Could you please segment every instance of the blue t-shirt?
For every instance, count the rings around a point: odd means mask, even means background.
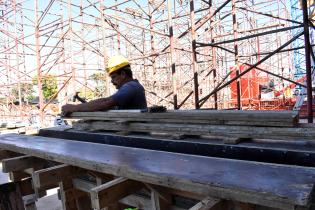
[[[114,101],[118,103],[118,109],[145,109],[147,108],[147,104],[146,100],[145,93],[143,86],[137,81],[139,80],[133,80],[124,84],[115,94],[110,97],[112,97]]]

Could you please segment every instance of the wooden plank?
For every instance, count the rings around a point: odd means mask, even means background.
[[[134,194],[127,196],[121,199],[119,202],[130,206],[133,206],[139,209],[150,210],[152,210],[152,201],[149,199],[143,196],[137,195],[138,194]],[[171,206],[170,206],[169,210],[187,210],[182,208],[173,205]]]
[[[77,178],[73,178],[75,179],[72,179],[73,187],[74,188],[82,191],[85,192],[89,193],[91,190],[92,189],[96,187],[96,184],[88,181]]]
[[[202,194],[198,194],[190,192],[178,190],[173,188],[166,187],[150,184],[149,184],[152,188],[153,187],[156,191],[164,193],[166,192],[172,195],[176,195],[179,196],[196,200],[200,200],[201,197],[203,197]],[[147,186],[149,185],[146,183],[144,184]]]
[[[195,111],[189,110],[191,111],[169,111],[165,113],[143,113],[121,112],[114,113],[112,112],[76,112],[71,115],[72,118],[91,120],[108,120],[142,122],[157,122],[190,123],[218,124],[233,125],[245,125],[268,126],[278,126],[282,127],[285,126],[292,127],[297,125],[298,121],[298,112],[294,111],[258,111],[228,110],[206,110]]]
[[[152,210],[159,210],[170,209],[170,208],[172,204],[172,198],[170,193],[162,189],[149,184],[145,184],[145,185],[151,192],[151,198],[152,206]]]
[[[15,171],[17,172],[9,172],[9,178],[12,182],[16,182],[22,180],[22,179],[31,177],[31,175],[24,172],[19,172]]]
[[[0,148],[13,151],[27,154],[31,154],[37,157],[80,167],[90,170],[94,170],[103,173],[126,177],[130,179],[198,194],[205,196],[212,196],[247,203],[255,204],[287,210],[296,208],[296,206],[308,206],[310,203],[310,198],[313,191],[315,176],[315,169],[308,167],[291,166],[226,159],[174,153],[122,147],[109,145],[93,144],[75,141],[41,137],[34,136],[34,137],[10,134],[10,135],[0,135]]]
[[[151,200],[142,196],[140,196],[136,194],[131,194],[133,195],[129,195],[119,200],[119,202],[125,204],[129,206],[133,206],[139,209],[152,210],[152,204]],[[79,190],[86,192],[90,192],[92,188],[96,188],[96,184],[88,181],[77,178],[75,178],[71,181],[73,181],[73,187]],[[175,206],[171,206],[170,209],[173,210],[185,210]],[[152,188],[153,186],[155,190],[161,190],[159,189],[155,189],[158,187],[150,185]],[[165,192],[168,190],[164,189],[162,190]],[[161,196],[161,194],[158,195]],[[187,193],[186,196],[188,195]]]
[[[297,126],[298,122],[294,123],[292,121],[288,122],[285,122],[287,121],[281,119],[277,119],[272,121],[264,120],[255,120],[257,121],[249,120],[220,120],[200,119],[178,118],[159,118],[155,119],[147,118],[142,119],[140,115],[140,118],[127,118],[129,117],[121,118],[116,117],[114,118],[107,118],[105,119],[101,117],[81,117],[77,119],[88,121],[103,121],[114,122],[119,125],[126,125],[132,122],[165,123],[169,123],[192,124],[198,124],[221,125],[246,125],[251,126],[282,127],[293,127]],[[125,123],[120,123],[123,122]]]
[[[152,210],[152,204],[151,200],[143,196],[138,196],[140,195],[131,194],[133,195],[129,195],[121,199],[120,199],[119,203],[120,202],[127,205],[133,206],[139,209]]]
[[[210,210],[214,208],[220,201],[221,203],[221,200],[220,199],[216,199],[211,197],[208,197],[204,199],[188,210]]]
[[[216,136],[221,137],[223,136],[237,138],[259,138],[266,139],[264,138],[279,140],[315,140],[315,129],[312,127],[296,127],[292,128],[282,127],[264,127],[242,126],[211,125],[197,125],[187,124],[187,125],[166,123],[162,124],[156,123],[131,123],[127,125],[118,125],[114,123],[110,122],[98,121],[88,122],[90,123],[83,122],[74,124],[73,128],[78,130],[91,131],[113,131],[146,132],[163,132],[172,134],[173,133],[184,135],[193,135]]]
[[[162,199],[164,203],[168,203],[164,205],[166,205],[169,204],[167,205],[171,204],[171,196],[169,192],[162,188],[160,188],[157,186],[156,186],[149,184],[145,183],[145,185],[151,192],[151,199],[153,194],[154,199],[155,201],[158,196],[160,200],[161,199]],[[152,193],[153,191],[154,193],[154,194]]]
[[[131,194],[133,195],[129,195],[119,200],[119,202],[125,204],[129,206],[133,206],[139,209],[152,210],[152,201],[149,199],[142,196],[140,196],[136,194]],[[90,192],[92,188],[96,188],[96,184],[88,181],[77,178],[75,178],[71,181],[73,181],[73,187],[79,190],[86,192]],[[166,208],[164,209],[179,210],[185,210],[174,206],[170,206],[170,208]],[[159,191],[161,190],[156,188],[158,187],[150,185],[155,191],[156,193],[158,189]],[[164,189],[163,188],[163,193],[164,193],[168,190]],[[161,196],[161,193],[158,193],[160,197],[164,197],[166,196]],[[189,194],[185,194],[186,196]]]
[[[92,210],[91,205],[91,200],[88,193],[85,192],[77,189],[73,187],[73,181],[71,177],[67,178],[69,179],[64,179],[63,181],[59,183],[61,200],[62,202],[63,210]]]
[[[141,183],[136,181],[130,180],[126,178],[120,177],[104,184],[91,189],[90,194],[91,195],[92,207],[96,209],[101,209],[107,207],[111,204],[115,203],[124,197],[144,187],[145,186]]]
[[[5,174],[6,173],[13,171],[21,171],[30,168],[38,168],[43,166],[45,162],[45,160],[40,159],[36,157],[28,155],[23,155],[25,156],[21,156],[12,158],[3,159],[2,162],[2,170]]]
[[[24,206],[22,198],[22,195],[18,184],[11,182],[12,183],[8,183],[0,185],[0,210],[24,210]]]
[[[151,118],[185,118],[185,117],[201,119],[213,119],[218,120],[216,119],[224,120],[237,119],[241,119],[246,120],[253,117],[257,117],[258,118],[253,120],[257,120],[268,119],[272,120],[272,118],[283,119],[293,119],[298,115],[298,111],[274,111],[252,110],[178,110],[174,111],[168,111],[164,113],[145,113],[119,112],[76,112],[72,113],[71,117],[85,117],[83,116],[92,117],[102,117],[103,120],[107,118],[124,117],[136,118],[140,116],[143,118],[153,119]]]
[[[100,172],[94,171],[87,171],[87,175],[88,174],[96,178],[97,181],[98,179],[101,183],[100,184],[104,183],[102,182],[107,182],[113,180],[114,178],[114,176],[110,174],[98,173]]]
[[[26,179],[25,179],[16,183],[20,184],[19,185],[22,196],[30,195],[35,193],[34,189],[33,188],[32,179],[30,178]]]
[[[125,137],[107,132],[89,133],[91,132],[74,131],[60,132],[51,130],[49,131],[45,130],[41,130],[41,136],[56,138],[69,139],[79,141],[130,147],[181,153],[199,155],[211,157],[223,157],[235,159],[284,164],[287,165],[298,165],[302,166],[315,167],[315,142],[307,140],[300,141],[280,140],[253,139],[249,142],[244,142],[236,146],[233,145],[229,146],[220,141],[223,139],[218,137],[209,139],[194,137],[179,141],[172,141],[174,140],[152,138],[148,136],[141,135],[134,135]]]
[[[60,182],[59,185],[59,190],[60,198],[62,205],[62,209],[65,210],[75,210],[77,209],[76,204],[76,202],[71,193],[66,193],[68,189],[72,190],[72,186],[70,186],[68,187],[65,183],[65,179],[64,182]]]
[[[15,152],[4,150],[0,150],[0,161],[7,158],[11,158],[19,156],[21,156],[24,154],[20,154]]]
[[[35,171],[32,177],[33,178],[34,186],[37,188],[41,188],[49,186],[54,186],[60,182],[67,179],[77,176],[83,172],[83,170],[76,167],[71,166],[69,165],[64,164],[52,167]]]
[[[165,200],[164,195],[162,197],[161,194],[154,190],[151,190],[151,198],[152,206],[152,210],[159,210],[170,209],[171,203],[171,199],[167,200]]]

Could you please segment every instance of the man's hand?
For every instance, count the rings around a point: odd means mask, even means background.
[[[78,110],[78,109],[77,105],[69,104],[65,104],[67,105],[62,106],[62,113],[64,116],[68,116],[69,115],[73,112],[79,111]]]

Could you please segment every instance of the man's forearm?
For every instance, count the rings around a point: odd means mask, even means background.
[[[86,111],[87,112],[92,111],[96,111],[107,110],[111,108],[115,105],[113,101],[110,97],[106,98],[102,98],[90,101],[89,102],[76,105],[76,111],[78,112],[82,112]]]

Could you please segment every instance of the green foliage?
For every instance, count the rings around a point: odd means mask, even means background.
[[[34,99],[34,94],[33,96],[34,91],[33,88],[33,84],[29,83],[20,83],[20,87],[21,93],[22,101],[30,101]],[[18,85],[11,90],[11,93],[16,100],[20,99],[19,98],[19,92]]]
[[[42,87],[43,95],[45,99],[49,99],[58,91],[57,82],[56,76],[52,75],[48,75],[42,78]],[[37,76],[33,78],[33,84],[36,85],[38,84]]]
[[[100,73],[95,73],[90,76],[89,79],[93,81],[98,85],[104,84],[105,82],[105,73],[103,72],[98,72]]]
[[[106,76],[104,72],[98,72],[100,73],[95,73],[90,76],[89,79],[96,83],[95,96],[98,97],[103,96],[105,92],[105,78]]]

